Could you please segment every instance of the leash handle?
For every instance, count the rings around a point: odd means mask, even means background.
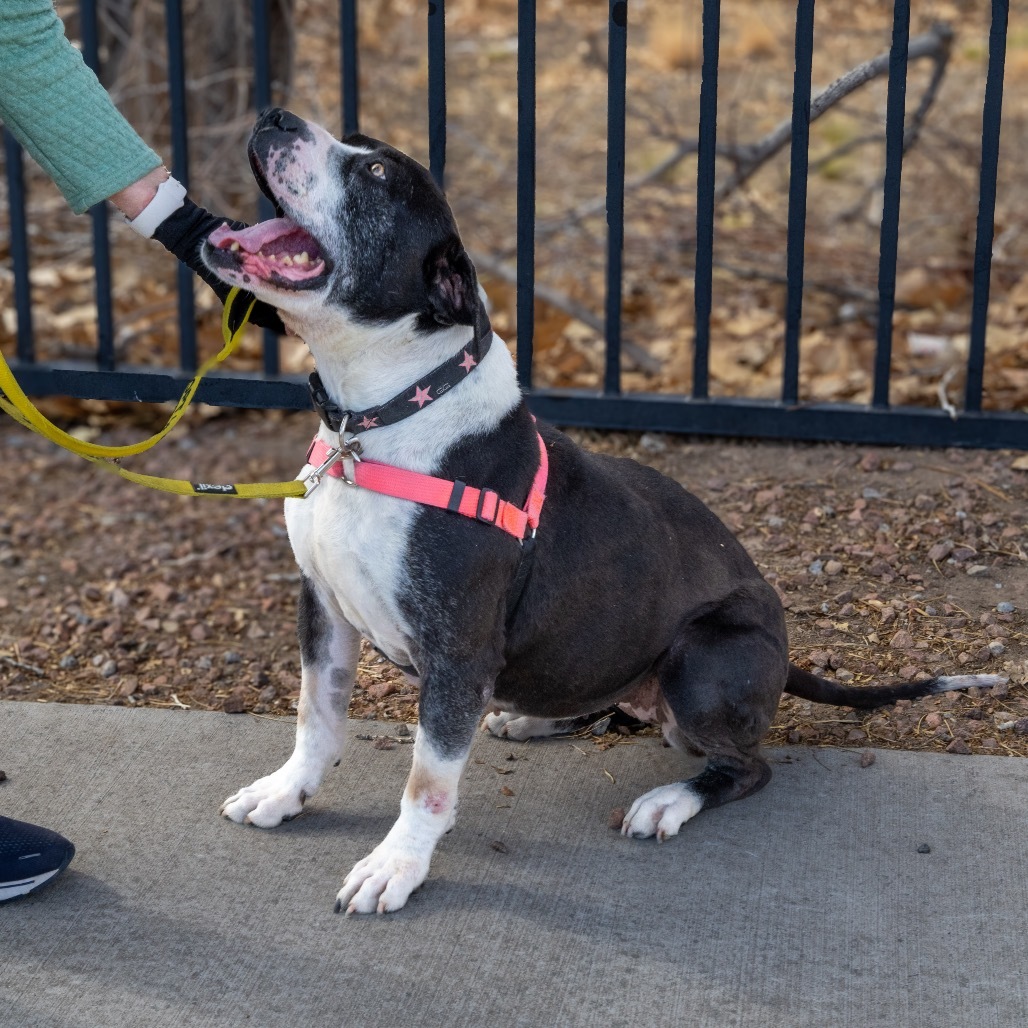
[[[22,425],[69,451],[86,458],[117,459],[145,452],[157,444],[174,428],[185,412],[193,398],[201,380],[215,367],[224,362],[238,346],[252,311],[257,301],[253,296],[237,328],[233,332],[230,325],[231,308],[240,290],[234,287],[227,295],[222,317],[222,332],[224,344],[220,351],[203,363],[180,397],[173,412],[164,427],[154,435],[137,443],[120,446],[111,446],[86,442],[60,429],[45,417],[32,403],[22,390],[1,353],[0,356],[0,393],[0,409]]]

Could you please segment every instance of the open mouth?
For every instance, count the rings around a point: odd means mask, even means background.
[[[280,217],[240,230],[233,230],[226,223],[211,232],[207,242],[223,258],[227,258],[241,272],[280,288],[293,289],[313,288],[323,283],[329,269],[316,238],[287,217]]]

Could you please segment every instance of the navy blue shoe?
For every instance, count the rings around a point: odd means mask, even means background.
[[[27,823],[0,816],[0,903],[35,892],[52,880],[66,868],[75,854],[75,848],[71,842],[56,832]]]

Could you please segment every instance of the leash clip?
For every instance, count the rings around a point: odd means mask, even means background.
[[[339,448],[332,448],[325,459],[320,466],[310,473],[304,480],[306,488],[303,498],[309,497],[314,490],[322,483],[324,476],[331,467],[343,457],[343,451]]]
[[[357,487],[355,469],[355,465],[361,461],[362,445],[356,438],[345,443],[343,439],[349,417],[348,413],[343,415],[343,420],[338,433],[338,445],[330,450],[322,464],[309,474],[304,481],[307,487],[303,498],[308,497],[322,482],[326,473],[338,462],[343,461],[342,473],[338,477],[348,486]],[[349,460],[349,469],[346,465]]]

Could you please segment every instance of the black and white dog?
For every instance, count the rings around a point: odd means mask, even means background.
[[[744,797],[766,784],[772,772],[758,750],[783,691],[821,702],[865,706],[998,680],[991,676],[961,676],[890,687],[848,688],[824,681],[790,665],[782,604],[733,535],[698,499],[664,476],[633,461],[586,453],[553,428],[537,429],[518,387],[509,351],[491,335],[474,272],[446,201],[424,168],[392,147],[360,135],[339,142],[318,126],[277,108],[261,116],[248,149],[256,179],[284,216],[240,231],[219,227],[204,246],[203,260],[225,283],[241,286],[278,310],[285,325],[309,345],[343,439],[323,423],[317,452],[300,476],[320,485],[307,499],[285,501],[289,536],[303,576],[298,619],[302,672],[295,751],[281,768],[229,797],[221,811],[233,820],[270,828],[298,814],[342,752],[361,636],[420,680],[420,724],[398,819],[379,846],[353,868],[338,894],[336,909],[362,913],[396,911],[426,878],[434,846],[455,820],[458,782],[484,713],[489,731],[517,739],[553,734],[571,722],[614,703],[662,726],[670,743],[708,757],[704,771],[688,781],[661,786],[635,800],[623,823],[625,837],[666,839],[703,809]],[[449,510],[350,484],[362,463],[386,465],[444,479],[452,490]],[[543,463],[549,468],[537,534],[503,531],[494,512],[500,498],[516,511],[530,502]],[[466,488],[477,494],[477,518],[453,512]],[[338,477],[311,474],[327,452]]]

